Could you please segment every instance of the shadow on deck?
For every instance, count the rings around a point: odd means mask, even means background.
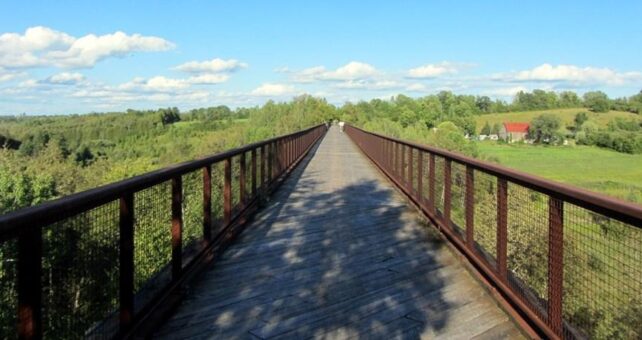
[[[174,315],[155,336],[169,338],[352,338],[418,338],[422,337],[473,338],[521,337],[520,333],[509,318],[471,276],[442,242],[433,228],[427,226],[345,136],[332,128],[325,138],[293,173],[263,210],[251,221],[237,241],[189,287],[187,297]]]

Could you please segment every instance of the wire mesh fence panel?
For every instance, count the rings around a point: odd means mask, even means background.
[[[507,267],[511,286],[535,312],[539,314],[542,319],[546,319],[547,315],[546,309],[548,297],[548,260],[549,250],[548,245],[549,241],[548,196],[539,193],[513,183],[508,183],[508,218]]]
[[[239,183],[240,175],[240,167],[239,156],[236,156],[232,158],[231,162],[232,166],[231,171],[232,176],[231,180],[232,196],[231,204],[232,210],[232,217],[239,211],[240,207],[240,181]]]
[[[418,170],[418,159],[419,151],[411,147],[412,152],[410,160],[410,164],[409,167],[411,171],[411,175],[409,188],[411,189],[411,193],[415,198],[419,197],[417,192],[418,186],[418,178],[419,174]]]
[[[590,211],[578,206],[566,203],[564,209],[564,286],[563,315],[569,326],[565,331],[567,337],[613,338],[626,339],[642,338],[642,229],[631,226]]]
[[[0,334],[9,338],[16,338],[17,320],[17,316],[16,311],[18,310],[17,301],[17,260],[18,256],[17,251],[17,242],[15,238],[4,242],[0,244],[0,330]]]
[[[119,286],[119,204],[115,201],[84,212],[43,228],[43,247],[42,272],[43,334],[45,338],[78,338],[89,336],[96,338],[111,338],[119,325],[115,312],[118,306]]]
[[[444,188],[444,167],[445,161],[443,157],[435,156],[435,175],[434,180],[435,186],[434,190],[435,200],[434,205],[437,210],[437,214],[443,214],[444,202],[445,195]]]
[[[422,174],[422,183],[421,196],[425,202],[429,199],[430,187],[430,165],[429,167],[430,153],[423,151],[419,151],[423,153],[422,154],[422,165],[423,169]]]
[[[224,205],[224,162],[218,162],[220,163],[213,164],[211,169],[212,173],[211,187],[212,197],[211,213],[212,215],[212,236],[215,237],[222,229]]]
[[[466,176],[466,167],[463,165],[456,162],[452,162],[451,167],[451,219],[453,228],[463,240],[466,237],[465,232],[466,221],[465,220],[465,212]]]
[[[182,204],[183,230],[182,228],[182,244],[184,255],[182,259],[184,267],[192,259],[196,252],[200,247],[203,236],[203,173],[201,168],[199,170],[191,172],[182,176],[182,195],[183,199]]]
[[[172,220],[171,205],[171,182],[167,181],[136,193],[134,199],[135,210],[134,215],[135,219],[134,232],[134,287],[137,295],[135,305],[137,309],[147,302],[165,285],[170,281],[169,264],[172,250],[171,239],[171,224]]]
[[[475,190],[474,195],[474,238],[477,251],[486,259],[488,263],[494,266],[497,255],[497,178],[480,171],[474,171]]]

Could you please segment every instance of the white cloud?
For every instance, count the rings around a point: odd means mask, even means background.
[[[303,83],[317,81],[341,81],[360,80],[372,78],[380,74],[380,72],[370,64],[354,61],[349,62],[349,63],[334,70],[328,70],[323,66],[317,66],[305,69],[294,73],[293,79],[294,81]]]
[[[97,62],[109,57],[123,57],[134,52],[145,52],[164,51],[174,48],[174,44],[162,38],[153,36],[145,36],[138,34],[129,35],[120,31],[111,34],[99,35],[90,34],[77,38],[63,32],[57,31],[46,27],[38,26],[29,28],[23,34],[15,33],[5,33],[0,36],[0,67],[11,68],[21,68],[47,66],[70,68],[84,68],[93,67]]]
[[[404,88],[408,91],[415,92],[424,92],[428,89],[427,88],[424,84],[418,83],[414,83],[410,84]]]
[[[186,83],[187,82],[191,84],[202,85],[206,85],[217,84],[225,82],[229,79],[229,75],[223,74],[202,74],[204,75],[194,76],[186,79]]]
[[[0,68],[0,83],[16,79],[22,77],[26,75],[24,72],[19,72],[12,70],[7,70],[1,67]]]
[[[296,93],[296,89],[292,86],[286,84],[266,83],[251,91],[251,95],[256,96],[281,96],[292,95]]]
[[[348,80],[350,81],[341,82],[334,86],[335,87],[341,89],[354,89],[377,90],[384,90],[395,89],[403,87],[403,85],[396,81],[392,80]]]
[[[190,73],[214,73],[233,72],[238,70],[244,68],[248,67],[248,65],[235,59],[224,60],[219,58],[216,58],[211,60],[205,61],[192,61],[176,66],[175,69],[179,71]]]
[[[527,92],[529,89],[523,86],[512,86],[514,87],[509,87],[493,88],[485,90],[482,91],[482,95],[483,94],[496,97],[511,97],[521,91]]]
[[[445,75],[450,75],[458,73],[463,68],[469,67],[469,65],[449,62],[444,62],[433,64],[428,64],[414,68],[408,70],[407,77],[421,79],[434,78]]]
[[[642,72],[627,72],[621,73],[608,68],[588,67],[580,67],[573,65],[559,65],[543,64],[532,69],[517,72],[495,75],[492,79],[513,82],[564,82],[574,84],[586,84],[623,85],[634,81],[638,81],[642,80]]]
[[[52,84],[71,85],[79,83],[85,80],[85,76],[80,73],[74,73],[64,72],[62,73],[56,74],[49,77],[42,82]]]

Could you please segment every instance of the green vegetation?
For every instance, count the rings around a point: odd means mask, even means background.
[[[642,122],[642,116],[634,113],[619,111],[611,111],[603,113],[590,112],[583,108],[571,108],[567,109],[552,109],[532,111],[522,111],[503,113],[496,113],[476,116],[475,119],[476,126],[479,128],[478,132],[480,132],[482,127],[487,123],[491,125],[497,124],[501,124],[505,122],[530,122],[536,117],[542,114],[553,114],[559,118],[563,126],[575,127],[575,116],[579,113],[585,113],[589,120],[596,123],[599,126],[606,127],[610,121],[617,118],[628,119],[634,119]]]
[[[631,155],[589,146],[572,146],[560,147],[517,144],[479,143],[478,147],[481,154],[486,155],[490,159],[495,159],[505,166],[590,190],[605,193],[626,200],[642,203],[642,155]]]
[[[204,108],[182,113],[175,108],[117,113],[43,117],[0,117],[0,214],[188,160],[308,127],[328,120],[341,119],[369,130],[498,162],[507,166],[642,204],[642,118],[637,114],[642,106],[642,93],[631,97],[612,100],[599,93],[588,94],[581,98],[572,92],[557,93],[537,90],[531,93],[519,92],[511,104],[483,96],[457,95],[446,91],[415,99],[400,94],[388,101],[377,99],[335,107],[324,100],[304,95],[285,103],[269,102],[259,107],[231,109],[225,106]],[[48,314],[72,319],[49,318],[48,336],[67,335],[70,319],[83,321],[76,331],[89,327],[113,310],[117,288],[117,262],[104,260],[117,258],[117,202],[112,202],[45,229],[44,237],[47,252],[42,266],[47,278],[44,299]],[[629,295],[634,290],[602,285],[613,277],[624,277],[623,269],[639,267],[639,249],[633,249],[635,242],[623,245],[625,239],[640,240],[641,236],[629,228],[596,214],[576,208],[565,215],[565,239],[569,270],[565,270],[565,318],[582,325],[588,335],[605,338],[639,334],[638,323],[632,316],[639,310],[637,297]],[[541,297],[546,297],[547,249],[542,240],[547,238],[546,196],[518,186],[511,186],[509,209],[509,269]],[[157,227],[168,223],[170,205],[161,203],[169,194],[170,187],[165,182],[136,194],[135,277],[137,290],[142,288],[167,264],[170,257],[168,231]],[[494,250],[494,218],[496,183],[491,176],[476,176],[476,230],[479,244],[492,255]],[[198,238],[200,227],[199,173],[191,173],[183,177],[185,204],[185,243]],[[536,144],[475,141],[475,133],[498,134],[502,122],[529,122]],[[0,272],[0,290],[11,293],[15,277],[15,244],[4,242],[0,249]],[[16,295],[4,294],[0,307],[0,333],[9,334],[14,324]],[[461,188],[465,171],[453,164],[453,186]],[[462,206],[454,205],[452,218],[460,224],[464,212]],[[613,258],[608,250],[618,248],[627,254],[621,258]],[[608,303],[616,299],[622,307],[615,312]],[[453,193],[453,202],[461,202],[462,189]],[[220,202],[220,190],[213,190],[213,201]],[[443,160],[437,159],[437,176],[443,169]],[[562,140],[576,140],[569,146],[560,146]],[[527,211],[529,218],[510,218]],[[213,183],[220,183],[220,174],[214,173]],[[238,186],[234,186],[234,200],[238,202]],[[586,296],[595,296],[596,304],[586,300]],[[588,288],[584,285],[588,278],[594,284]],[[234,165],[233,176],[240,170]],[[642,278],[633,278],[638,285]]]

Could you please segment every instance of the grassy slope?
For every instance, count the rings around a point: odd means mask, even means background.
[[[575,115],[580,112],[586,112],[588,115],[590,120],[601,126],[605,126],[611,120],[617,117],[628,118],[634,118],[642,120],[642,116],[628,112],[612,111],[605,113],[597,113],[588,111],[586,108],[574,108],[570,109],[559,109],[519,112],[499,113],[476,116],[476,124],[478,133],[487,121],[491,126],[496,123],[511,122],[529,122],[534,118],[544,113],[549,113],[557,115],[562,121],[563,125],[572,125]]]
[[[552,147],[527,145],[505,145],[492,142],[480,142],[478,146],[482,154],[497,158],[501,164],[513,168],[554,180],[579,186],[594,191],[600,192],[626,200],[642,203],[642,155],[629,155],[595,147],[583,146]]]

